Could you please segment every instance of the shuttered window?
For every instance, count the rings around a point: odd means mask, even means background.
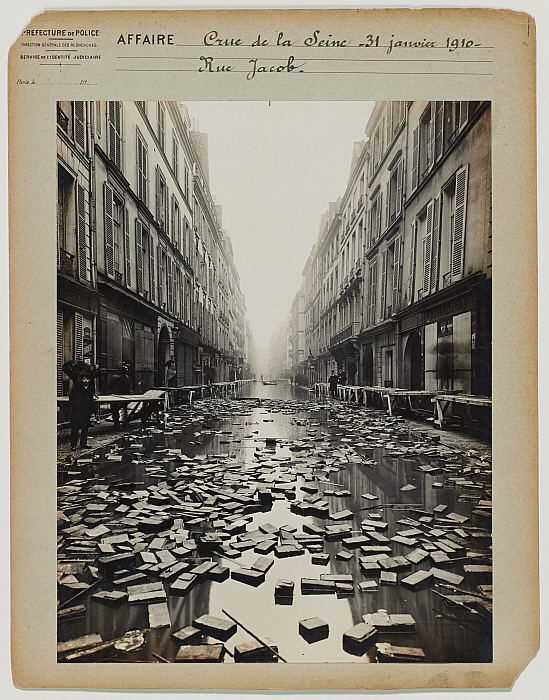
[[[108,102],[108,141],[109,157],[118,168],[121,169],[122,163],[121,151],[122,139],[121,110],[121,102]]]
[[[451,236],[451,274],[452,282],[456,281],[462,278],[463,274],[464,247],[465,241],[466,210],[467,198],[468,172],[468,165],[457,171],[456,175],[454,212],[452,217]]]
[[[82,101],[74,101],[74,141],[80,148],[85,149],[85,137],[86,133],[85,128],[85,103]]]
[[[168,234],[168,195],[166,181],[159,167],[157,165],[156,174],[156,219],[160,227]]]
[[[138,199],[147,204],[148,200],[148,154],[146,144],[138,129],[137,131],[137,193]]]
[[[400,262],[401,240],[400,236],[395,239],[394,248],[392,290],[392,314],[394,315],[400,308],[400,287],[401,271]]]
[[[63,312],[61,309],[57,309],[57,396],[63,396],[63,372],[62,367],[64,363],[64,339],[63,316]]]
[[[413,134],[413,140],[412,163],[412,190],[416,189],[419,183],[419,126],[414,129]]]
[[[444,115],[444,101],[437,101],[435,104],[435,117],[434,121],[435,125],[435,138],[434,142],[435,154],[435,161],[441,157],[443,149],[443,137]]]
[[[162,150],[165,150],[165,111],[164,107],[161,102],[158,102],[158,139]]]
[[[386,317],[386,293],[387,271],[387,252],[386,250],[382,252],[381,267],[381,280],[380,313],[380,320],[384,320]]]
[[[434,201],[433,210],[432,242],[431,273],[430,285],[431,293],[435,292],[438,286],[438,270],[440,243],[440,219],[441,198],[440,194]]]
[[[104,211],[105,251],[105,271],[108,276],[114,277],[114,222],[113,218],[114,212],[114,208],[113,189],[106,183],[104,183]]]
[[[433,219],[433,201],[430,201],[427,207],[426,222],[426,233],[423,242],[423,296],[429,294],[430,288],[431,255],[432,243]]]
[[[83,319],[82,315],[76,312],[74,317],[75,323],[75,359],[78,363],[78,361],[83,361]]]
[[[416,261],[417,230],[417,220],[412,221],[412,230],[410,236],[410,267],[408,271],[408,304],[414,304],[414,287],[415,283]]]
[[[375,323],[376,296],[377,276],[377,259],[370,264],[369,268],[368,303],[368,325],[372,327]]]
[[[137,290],[140,295],[144,295],[143,263],[143,226],[140,220],[136,218],[135,223],[136,256],[136,274]]]
[[[83,281],[88,280],[87,267],[88,256],[86,223],[85,206],[85,189],[77,182],[77,196],[76,200],[77,208],[77,231],[78,261],[78,277]]]
[[[126,285],[129,289],[131,286],[131,252],[130,229],[129,212],[126,206],[124,208],[124,253],[125,265]]]
[[[155,262],[154,245],[153,240],[151,235],[149,238],[149,264],[150,286],[150,299],[152,303],[156,303],[156,295],[155,272]]]

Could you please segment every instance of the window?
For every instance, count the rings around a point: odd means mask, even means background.
[[[451,200],[450,217],[450,237],[451,241],[450,250],[450,268],[451,282],[458,281],[463,277],[466,212],[468,176],[468,166],[465,166],[456,172],[454,195]]]
[[[57,102],[57,124],[74,143],[82,149],[85,149],[86,138],[85,103],[82,101],[69,102]]]
[[[105,273],[121,285],[125,278],[127,286],[130,286],[131,280],[130,251],[129,217],[127,208],[123,206],[123,201],[108,183],[104,183],[104,225],[105,247]]]
[[[121,110],[121,106],[120,102],[108,102],[108,153],[109,157],[118,168],[121,169],[122,163],[121,149],[122,139]]]
[[[468,121],[470,103],[466,101],[449,101],[444,103],[444,111],[445,147],[449,147],[456,139],[458,135]]]
[[[386,226],[391,225],[401,213],[402,209],[402,184],[403,162],[401,158],[390,172],[390,177],[387,183],[386,204]]]
[[[190,200],[190,173],[188,165],[185,160],[184,167],[184,195],[188,204]]]
[[[160,102],[158,102],[158,139],[162,150],[165,150],[165,110],[163,104]]]
[[[172,135],[172,166],[175,178],[177,181],[179,178],[179,174],[178,170],[179,164],[179,144],[174,132]]]
[[[387,387],[393,387],[393,353],[392,349],[385,351],[385,356],[384,379],[385,377],[384,385]]]
[[[434,111],[436,103],[430,103],[421,116],[418,126],[413,130],[412,171],[412,191],[422,182],[429,172],[434,163],[435,153],[435,115]]]
[[[138,129],[137,131],[137,196],[139,200],[146,204],[148,203],[148,155],[146,143]]]
[[[374,197],[371,204],[369,213],[370,245],[374,245],[381,233],[381,223],[382,201],[382,195],[379,189],[377,193]]]
[[[376,317],[376,299],[377,277],[377,258],[370,263],[369,269],[368,290],[368,326],[372,326],[375,325]]]
[[[96,100],[95,105],[95,127],[97,135],[100,139],[102,131],[102,121],[101,102]]]
[[[175,195],[172,195],[172,219],[171,224],[172,240],[178,251],[180,252],[182,251],[181,244],[181,213],[180,208]]]
[[[150,290],[149,269],[149,233],[141,221],[136,218],[135,223],[136,261],[136,281],[138,293],[146,299]]]
[[[156,219],[161,228],[168,234],[168,191],[165,178],[158,166],[157,165],[156,176]]]

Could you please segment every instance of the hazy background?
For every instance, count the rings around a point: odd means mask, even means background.
[[[289,314],[292,301],[301,283],[301,274],[312,246],[316,242],[320,219],[329,204],[344,193],[350,171],[353,143],[365,139],[364,130],[374,102],[189,102],[185,101],[196,128],[208,134],[210,189],[223,211],[223,226],[232,241],[235,259],[259,356],[265,348],[276,325]]]

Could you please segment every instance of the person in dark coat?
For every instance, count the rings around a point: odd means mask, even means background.
[[[108,392],[111,394],[116,395],[124,395],[133,394],[133,386],[130,374],[130,367],[129,363],[122,363],[121,369],[110,376]],[[111,412],[115,430],[120,430],[120,409],[118,404],[110,404]]]
[[[69,398],[71,434],[71,450],[76,450],[80,433],[80,448],[86,448],[90,419],[95,410],[94,392],[95,388],[94,383],[95,369],[83,362],[69,361],[63,365],[63,370],[72,381],[73,385]]]
[[[330,391],[332,398],[336,398],[337,394],[337,388],[339,381],[338,375],[333,372],[328,381]]]
[[[339,373],[339,377],[338,377],[340,385],[345,385],[346,381],[346,373],[344,369],[342,368]]]

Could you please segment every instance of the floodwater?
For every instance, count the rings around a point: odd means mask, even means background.
[[[417,521],[442,503],[448,507],[446,512],[467,517],[464,527],[488,529],[487,518],[473,513],[475,501],[461,485],[432,486],[445,480],[440,471],[432,473],[418,471],[419,466],[439,467],[439,460],[427,454],[391,456],[419,439],[407,432],[407,422],[387,419],[381,412],[343,406],[334,413],[305,390],[282,383],[267,386],[258,382],[246,385],[242,396],[227,411],[220,402],[199,402],[191,409],[184,407],[172,411],[166,431],[136,432],[119,439],[121,462],[107,461],[103,449],[84,476],[90,484],[106,489],[116,479],[132,482],[136,490],[163,483],[181,464],[154,450],[178,450],[192,458],[207,455],[215,465],[215,456],[233,455],[245,467],[257,466],[256,454],[272,468],[268,483],[297,483],[296,500],[308,495],[300,489],[312,468],[317,481],[306,481],[317,486],[332,513],[348,508],[354,517],[341,523],[352,525],[353,535],[362,535],[361,522],[367,517],[381,519],[388,527],[376,531],[388,538],[413,526],[402,521],[403,517]],[[428,662],[490,662],[492,657],[491,626],[485,617],[457,607],[449,608],[433,590],[439,590],[434,581],[412,588],[402,585],[378,585],[374,592],[360,592],[358,582],[380,579],[375,573],[364,573],[359,564],[360,548],[346,548],[340,540],[324,542],[323,551],[331,556],[327,565],[312,564],[310,552],[284,559],[268,554],[274,561],[263,583],[256,587],[230,578],[220,583],[207,580],[195,586],[184,596],[167,595],[171,626],[148,631],[145,645],[138,651],[111,660],[156,662],[159,656],[173,662],[178,648],[169,635],[205,614],[226,619],[224,610],[261,638],[271,640],[287,662],[371,662],[371,655],[354,656],[343,649],[342,635],[362,620],[362,615],[383,609],[389,614],[411,614],[416,622],[416,633],[380,636],[379,641],[403,647],[420,647]],[[91,593],[83,593],[72,604],[86,604],[85,616],[59,623],[59,642],[98,632],[104,640],[117,638],[129,631],[149,628],[148,604],[122,604],[116,608],[91,599]],[[282,490],[271,503],[249,516],[248,532],[268,523],[279,527],[294,527],[300,535],[306,523],[323,527],[336,521],[291,511],[292,500]],[[354,594],[303,594],[299,585],[302,578],[320,579],[321,574],[353,574]],[[298,621],[318,617],[330,625],[328,638],[309,643],[299,634]],[[232,569],[251,566],[260,556],[250,548],[234,560],[211,553],[211,559]],[[292,599],[275,600],[274,587],[279,578],[296,582]],[[234,646],[252,640],[241,627],[224,645],[232,653]],[[393,556],[409,554],[416,547],[389,541]],[[404,570],[397,570],[398,580],[416,570],[437,566],[428,560]],[[367,415],[376,436],[365,444],[361,420]],[[440,566],[446,571],[463,575],[463,560]],[[453,469],[466,464],[467,458],[461,455],[443,463]],[[301,440],[313,440],[313,449],[289,449]],[[466,577],[459,587],[473,592],[478,582]],[[117,590],[111,582],[102,582],[92,590]],[[265,451],[266,439],[277,439],[275,451]],[[62,602],[78,592],[64,590],[59,598]],[[195,483],[206,482],[197,464]],[[351,496],[335,496],[332,491],[350,490]],[[335,557],[339,552],[348,552],[353,556],[346,560]],[[72,561],[78,557],[65,553],[60,560]],[[361,494],[377,495],[377,500],[366,500]],[[305,410],[298,410],[300,400],[308,402]],[[109,500],[108,514],[118,505]],[[205,523],[197,530],[214,530]],[[482,541],[482,549],[489,548],[489,540]],[[399,490],[406,485],[416,487],[403,492]],[[251,485],[243,475],[243,488]],[[234,661],[227,653],[225,663]]]

